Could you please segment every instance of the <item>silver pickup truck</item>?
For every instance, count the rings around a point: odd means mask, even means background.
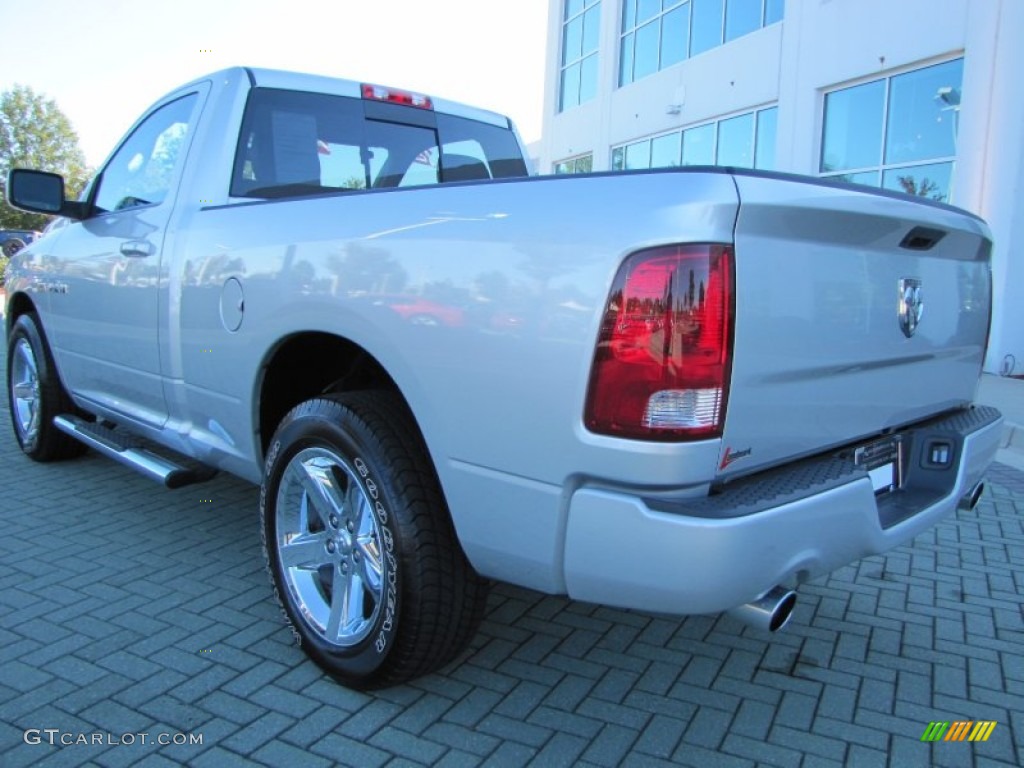
[[[435,669],[459,655],[479,624],[492,578],[596,603],[681,614],[727,611],[768,631],[784,625],[796,600],[792,586],[908,540],[957,508],[973,508],[997,446],[1001,415],[973,403],[987,338],[990,302],[990,232],[981,220],[961,210],[897,194],[785,175],[713,167],[528,179],[520,140],[506,117],[384,86],[237,67],[192,82],[159,100],[126,135],[78,201],[67,201],[59,175],[14,169],[6,187],[11,204],[67,220],[13,258],[7,276],[8,387],[16,439],[26,455],[40,462],[70,457],[90,447],[173,487],[203,481],[220,469],[262,485],[259,509],[268,570],[294,635],[314,660],[349,686],[385,686]]]

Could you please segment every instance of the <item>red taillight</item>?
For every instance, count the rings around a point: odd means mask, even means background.
[[[368,84],[362,84],[362,95],[364,99],[368,99],[432,110],[433,106],[430,98],[421,94],[380,86]]]
[[[675,441],[720,437],[724,421],[732,343],[733,291],[732,248],[724,245],[685,245],[658,248],[633,254],[624,263],[616,276],[603,318],[591,375],[585,412],[585,425],[593,432],[629,438]]]

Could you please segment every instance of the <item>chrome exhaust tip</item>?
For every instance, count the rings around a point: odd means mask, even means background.
[[[729,615],[753,627],[770,632],[776,632],[784,628],[790,619],[797,599],[794,591],[780,586],[776,586],[757,599],[747,604],[741,605],[727,611]]]
[[[965,511],[971,511],[975,509],[980,500],[985,488],[984,482],[978,482],[970,491],[961,498],[957,508]]]

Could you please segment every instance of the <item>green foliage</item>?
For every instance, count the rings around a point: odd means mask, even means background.
[[[28,213],[14,209],[6,203],[6,182],[9,169],[18,167],[55,172],[64,176],[66,184],[66,197],[75,199],[88,179],[89,172],[78,143],[78,137],[70,122],[53,100],[35,92],[28,86],[16,85],[0,95],[0,187],[4,188],[4,199],[0,206],[0,228],[41,230],[50,218],[44,215]]]
[[[942,201],[946,201],[946,196],[940,189],[939,185],[926,177],[921,180],[921,182],[917,182],[913,175],[902,175],[897,178],[901,188],[906,194],[924,197],[935,200]]]

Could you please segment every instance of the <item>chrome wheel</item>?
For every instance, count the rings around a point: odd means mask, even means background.
[[[14,349],[10,377],[10,393],[15,426],[21,436],[23,443],[32,444],[36,442],[39,433],[40,419],[40,406],[41,394],[37,366],[31,345],[26,338],[19,338]]]
[[[275,542],[286,588],[305,622],[325,642],[338,647],[350,647],[363,641],[370,633],[381,611],[388,567],[382,554],[381,531],[372,503],[352,467],[337,454],[325,448],[305,448],[292,458],[283,472],[276,499]]]
[[[484,615],[487,583],[474,572],[460,546],[434,470],[407,406],[396,393],[373,390],[328,394],[300,403],[285,415],[268,444],[260,497],[260,515],[265,559],[282,611],[298,643],[314,662],[339,681],[357,688],[372,688],[399,683],[440,668],[464,650]]]

